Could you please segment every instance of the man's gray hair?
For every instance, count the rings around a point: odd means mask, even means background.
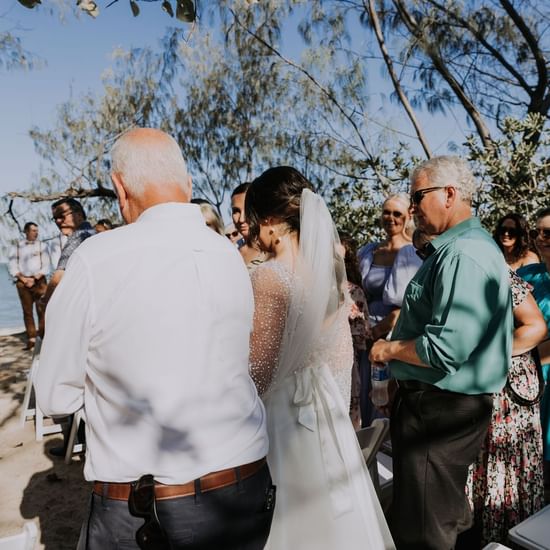
[[[112,172],[121,174],[128,189],[137,195],[142,194],[147,185],[157,185],[176,184],[186,191],[188,188],[188,177],[186,164],[179,146],[175,139],[167,134],[159,132],[155,139],[134,138],[132,130],[124,134],[116,141],[111,150]]]
[[[459,157],[455,156],[438,156],[423,162],[416,167],[411,176],[411,182],[414,183],[421,173],[426,173],[430,186],[437,187],[453,186],[459,191],[461,199],[466,202],[471,203],[474,194],[477,188],[477,184],[469,165],[466,161]]]

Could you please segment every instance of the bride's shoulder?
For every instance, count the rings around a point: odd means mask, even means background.
[[[269,260],[257,266],[251,276],[252,283],[255,291],[266,292],[278,294],[287,294],[292,285],[293,277],[289,269],[283,264],[275,260]]]

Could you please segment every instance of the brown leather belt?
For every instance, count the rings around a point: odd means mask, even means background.
[[[202,477],[197,480],[178,485],[166,485],[158,483],[155,484],[155,496],[157,500],[164,500],[195,495],[196,489],[195,490],[196,483],[200,485],[200,491],[205,492],[232,485],[255,474],[263,467],[266,462],[265,457],[257,461],[237,467],[210,473]],[[115,483],[95,481],[93,487],[94,494],[115,500],[127,501],[129,497],[132,483]]]

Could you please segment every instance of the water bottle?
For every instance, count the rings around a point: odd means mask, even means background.
[[[375,407],[381,407],[388,404],[389,400],[388,390],[389,376],[390,378],[388,363],[376,362],[371,363],[371,401]]]

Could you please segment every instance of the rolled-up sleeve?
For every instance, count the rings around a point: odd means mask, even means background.
[[[446,260],[439,271],[433,287],[433,302],[432,319],[425,327],[424,334],[416,339],[416,351],[420,359],[432,368],[453,374],[466,362],[482,341],[492,318],[498,299],[498,284],[490,281],[482,267],[469,256],[462,254],[456,254]]]
[[[64,276],[48,304],[46,312],[46,330],[35,381],[35,388],[37,400],[44,413],[52,416],[70,414],[81,408],[84,402],[84,386],[86,371],[87,350],[92,328],[93,316],[90,277],[84,262],[76,251],[72,256]]]

